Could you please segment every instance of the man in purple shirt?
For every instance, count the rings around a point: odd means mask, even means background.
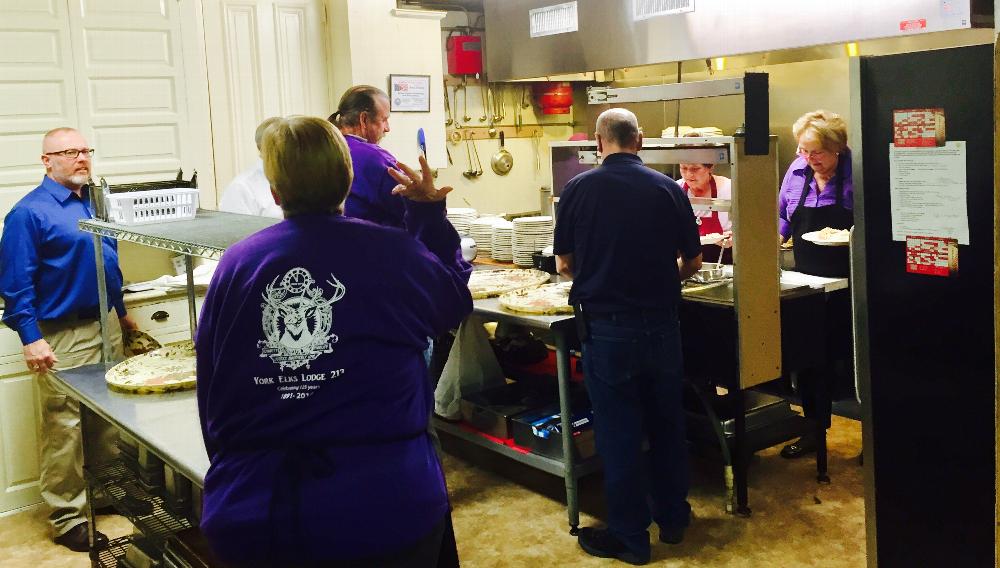
[[[471,267],[456,257],[460,239],[445,217],[445,196],[452,188],[435,189],[427,162],[421,158],[422,175],[400,165],[405,173],[393,170],[408,232],[344,216],[341,209],[353,179],[349,151],[343,136],[325,120],[308,117],[283,118],[267,130],[262,147],[265,171],[286,219],[233,245],[223,256],[206,295],[196,339],[199,408],[205,442],[212,463],[205,480],[202,530],[221,559],[239,566],[316,566],[348,561],[360,566],[458,566],[443,472],[426,431],[432,398],[422,353],[427,337],[454,327],[472,311],[467,282]]]
[[[389,152],[377,145],[389,130],[389,99],[385,92],[373,86],[359,85],[347,90],[342,97],[337,110],[327,119],[341,130],[345,136],[349,147],[354,170],[354,180],[345,204],[345,215],[370,221],[379,225],[403,228],[404,224],[404,198],[391,193],[397,182],[386,172],[395,166],[396,160]]]

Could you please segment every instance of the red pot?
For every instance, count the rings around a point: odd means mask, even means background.
[[[569,114],[573,103],[573,95],[571,82],[548,82],[546,83],[537,83],[533,84],[533,91],[535,98],[542,110],[542,113],[547,115],[556,114]]]

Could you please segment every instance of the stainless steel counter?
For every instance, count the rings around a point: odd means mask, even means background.
[[[79,400],[95,413],[129,434],[169,465],[201,488],[209,465],[200,427],[195,391],[187,391],[154,395],[134,395],[119,393],[108,389],[105,380],[105,372],[112,365],[96,364],[56,373],[57,379],[70,396]]]
[[[523,314],[506,309],[501,306],[498,298],[487,298],[473,301],[474,314],[486,318],[502,319],[508,322],[522,325],[533,328],[548,329],[561,329],[567,326],[573,326],[573,314],[541,315]]]

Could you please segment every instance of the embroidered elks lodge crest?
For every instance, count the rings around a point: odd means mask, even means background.
[[[282,277],[276,277],[266,288],[262,295],[262,326],[266,340],[258,341],[257,345],[261,350],[260,357],[268,357],[282,369],[294,370],[301,367],[310,368],[310,363],[321,355],[332,352],[332,345],[338,341],[338,337],[330,332],[333,318],[332,304],[343,298],[347,288],[333,275],[325,282],[333,288],[330,297],[326,296],[322,287],[318,286],[308,270],[298,267],[290,270]]]

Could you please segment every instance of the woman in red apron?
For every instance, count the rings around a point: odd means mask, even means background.
[[[713,174],[714,164],[684,163],[679,165],[681,177],[681,186],[690,197],[731,199],[731,179]],[[732,264],[732,254],[731,223],[728,213],[716,211],[699,211],[695,211],[701,237],[716,234],[724,236],[716,243],[702,245],[702,253],[704,262],[715,262],[719,259],[720,251],[725,247],[722,262]]]
[[[798,145],[797,158],[789,167],[779,191],[779,232],[782,240],[792,237],[796,270],[810,275],[840,278],[849,277],[849,248],[845,246],[820,246],[802,236],[825,228],[850,229],[853,225],[853,190],[851,156],[847,143],[847,126],[840,116],[831,112],[818,110],[801,116],[792,129]],[[825,430],[830,427],[833,391],[848,391],[847,385],[841,386],[833,368],[838,361],[853,362],[853,349],[851,342],[852,326],[849,289],[843,289],[827,294],[821,329],[824,339],[819,348],[824,349],[827,362],[823,368],[801,369],[798,374],[799,393],[802,399],[805,416],[815,422],[817,431],[783,448],[781,455],[786,458],[796,458],[825,446]]]

